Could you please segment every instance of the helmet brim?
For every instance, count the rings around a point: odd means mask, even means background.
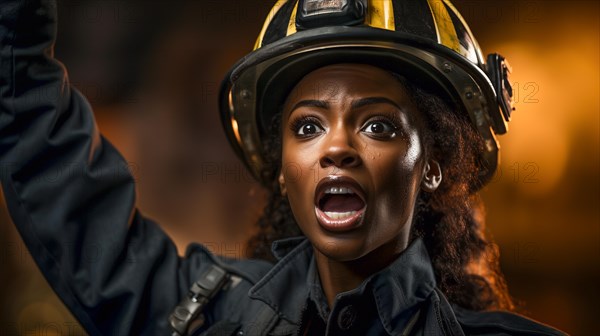
[[[468,115],[473,125],[483,137],[487,148],[481,156],[482,169],[479,178],[481,185],[487,183],[494,173],[498,162],[498,146],[494,133],[506,132],[504,120],[493,120],[494,115],[502,116],[496,111],[489,113],[488,109],[498,109],[494,88],[481,68],[452,50],[439,44],[412,35],[364,27],[326,27],[298,33],[263,47],[245,57],[233,67],[223,84],[221,91],[221,114],[224,127],[233,147],[255,177],[265,185],[271,181],[261,181],[261,170],[265,163],[262,144],[274,115],[280,111],[288,94],[305,75],[323,66],[342,63],[355,63],[370,64],[401,75],[418,85],[434,92],[447,102]]]

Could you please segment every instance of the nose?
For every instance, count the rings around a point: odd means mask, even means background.
[[[324,140],[325,141],[323,150],[319,160],[320,166],[323,168],[331,167],[344,168],[348,168],[355,167],[361,164],[361,159],[359,154],[354,145],[351,132],[343,127],[336,127],[336,129],[330,129]]]

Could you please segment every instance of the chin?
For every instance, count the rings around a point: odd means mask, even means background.
[[[319,237],[316,239],[309,238],[313,246],[319,253],[332,260],[340,262],[345,262],[357,260],[371,252],[364,244],[364,240],[353,237],[347,237],[339,236],[337,237]]]

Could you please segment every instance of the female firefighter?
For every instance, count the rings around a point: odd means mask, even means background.
[[[497,166],[498,150],[495,135],[504,133],[512,111],[509,69],[503,57],[493,53],[485,61],[467,25],[449,1],[413,1],[321,0],[279,1],[272,10],[253,51],[233,67],[221,89],[221,111],[224,128],[237,154],[271,193],[252,244],[257,260],[231,260],[214,256],[200,245],[190,245],[184,258],[157,225],[136,211],[134,186],[122,156],[98,133],[89,105],[81,94],[70,88],[65,69],[51,54],[56,32],[56,5],[51,1],[6,1],[2,3],[0,19],[0,156],[2,164],[2,187],[12,218],[48,282],[90,335],[163,335],[167,334],[244,335],[469,335],[474,334],[563,335],[558,331],[508,311],[513,307],[497,264],[497,255],[484,235],[477,191],[491,178]],[[82,254],[92,247],[103,255],[88,263]]]

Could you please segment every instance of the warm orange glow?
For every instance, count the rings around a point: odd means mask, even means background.
[[[485,54],[499,51],[512,65],[516,105],[507,134],[497,137],[501,147],[501,163],[496,178],[482,191],[487,213],[487,231],[497,244],[511,294],[525,302],[528,315],[575,335],[593,335],[598,333],[597,321],[600,231],[599,193],[600,149],[600,44],[599,2],[586,0],[564,1],[453,1],[478,40]],[[89,21],[75,15],[58,15],[63,31],[81,33],[76,40],[68,34],[59,35],[57,56],[65,62],[73,83],[91,99],[101,131],[138,169],[138,205],[144,215],[155,219],[172,238],[182,255],[189,242],[201,242],[216,253],[238,258],[246,255],[246,238],[251,235],[265,200],[263,192],[251,179],[234,156],[221,129],[218,113],[216,88],[231,65],[250,50],[263,21],[271,8],[272,1],[185,2],[175,20],[140,20],[147,17],[168,18],[161,12],[150,15],[153,7],[144,2],[144,11],[124,10],[122,20]],[[58,323],[63,334],[85,334],[46,283],[9,219],[5,208],[0,208],[0,236],[3,240],[2,274],[4,319],[0,334],[17,326],[21,334],[55,335],[52,323]],[[112,77],[97,74],[113,74],[121,84],[139,80],[139,98],[127,101],[103,101],[102,91],[84,89],[105,87]],[[59,1],[59,7],[97,9],[98,3]],[[122,35],[134,35],[136,43],[115,43],[119,52],[102,52],[110,46],[106,41],[124,42]],[[230,120],[237,141],[241,142],[237,121],[233,116]],[[124,63],[122,68],[114,67],[107,55],[112,55]],[[147,51],[146,59],[130,55],[138,49]],[[143,40],[152,40],[152,47],[140,48]],[[161,31],[161,36],[141,36],[150,31]],[[91,41],[92,48],[83,53],[84,41]],[[143,75],[126,71],[137,67]],[[27,330],[41,324],[48,328]],[[90,37],[92,33],[101,34],[102,39]],[[472,271],[482,266],[473,263]],[[140,29],[145,23],[153,26]]]
[[[515,71],[513,77],[517,110],[513,115],[508,135],[500,138],[502,145],[502,174],[510,173],[513,178],[529,179],[529,183],[519,183],[520,192],[538,194],[550,193],[564,175],[570,152],[578,150],[572,140],[582,133],[593,134],[598,132],[598,124],[592,120],[597,119],[599,85],[598,74],[600,70],[598,60],[598,49],[585,41],[597,35],[597,31],[589,29],[582,24],[579,28],[571,23],[571,27],[556,27],[563,35],[548,37],[555,41],[549,44],[550,50],[541,50],[539,45],[524,41],[497,45],[497,49],[508,55]],[[521,176],[516,176],[516,170],[520,170]]]

